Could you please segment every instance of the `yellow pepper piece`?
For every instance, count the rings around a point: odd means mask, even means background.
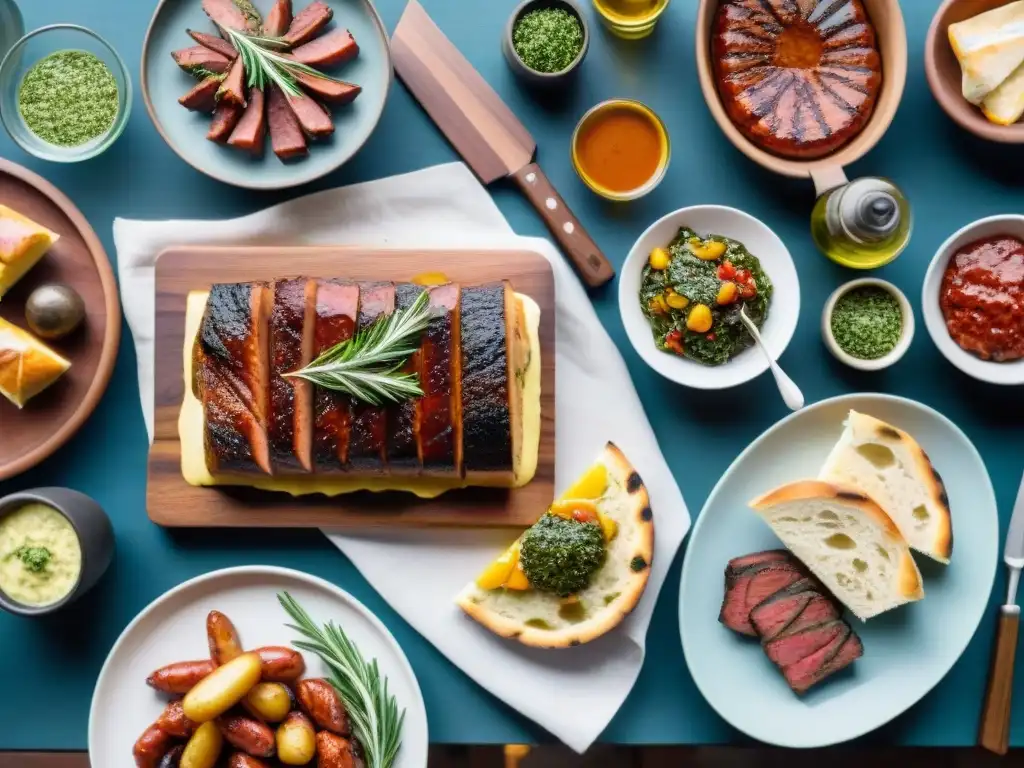
[[[439,272],[425,272],[419,274],[412,278],[413,283],[423,286],[427,286],[442,285],[450,282],[449,278],[443,273]]]
[[[483,570],[475,582],[479,588],[490,590],[499,588],[508,581],[517,565],[519,558],[519,543],[517,539],[505,552]]]
[[[518,548],[517,546],[516,557],[516,562],[511,574],[503,586],[507,589],[518,591],[524,591],[530,588],[529,582],[522,569],[518,559]]]
[[[707,333],[711,328],[713,320],[710,308],[706,305],[702,304],[697,304],[691,310],[687,318],[686,326],[689,330],[698,333]]]
[[[736,284],[730,281],[726,281],[721,284],[717,294],[716,301],[718,305],[727,305],[732,303],[737,299],[738,291]]]
[[[667,296],[666,301],[669,307],[675,309],[685,309],[689,304],[689,299],[682,295],[674,292]]]
[[[612,518],[598,511],[598,519],[604,535],[605,541],[609,542],[614,539],[617,534],[618,527],[616,521]]]
[[[668,268],[671,261],[671,256],[665,248],[658,247],[652,250],[649,257],[649,263],[652,268],[660,271]]]
[[[606,464],[597,463],[592,466],[562,495],[561,499],[597,499],[603,495],[608,485],[608,476]]]
[[[687,243],[690,252],[699,259],[711,261],[716,260],[723,256],[727,249],[726,243],[712,240],[702,241],[697,238],[692,238]]]
[[[650,311],[656,314],[668,314],[668,306],[664,295],[658,294],[650,299],[649,306]]]
[[[553,502],[549,509],[551,513],[567,519],[574,519],[574,512],[579,511],[584,513],[588,513],[596,519],[598,514],[597,508],[593,501],[587,499],[567,498],[564,497],[554,502]]]

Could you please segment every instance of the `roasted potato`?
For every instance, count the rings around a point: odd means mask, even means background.
[[[172,736],[185,739],[189,738],[194,732],[197,725],[185,716],[183,706],[180,700],[176,700],[169,703],[156,722],[157,726]]]
[[[237,704],[260,681],[261,667],[260,657],[255,653],[245,653],[224,665],[217,668],[186,694],[182,702],[185,715],[195,723],[204,723],[212,720]]]
[[[203,679],[213,672],[215,665],[212,660],[205,659],[203,660],[178,662],[162,667],[151,674],[147,679],[147,684],[159,691],[171,694],[186,694]]]
[[[317,754],[317,768],[362,768],[362,762],[356,756],[354,743],[342,737],[327,731],[321,731],[316,734]]]
[[[327,730],[340,735],[346,735],[349,731],[346,711],[337,692],[331,684],[325,679],[306,679],[300,681],[296,686],[296,693],[301,709],[321,729]]]
[[[266,646],[254,650],[260,656],[262,663],[262,681],[267,682],[275,682],[290,683],[298,679],[305,672],[305,663],[301,654],[293,649],[282,646]]]
[[[180,762],[185,746],[179,744],[171,749],[162,759],[159,764],[159,768],[180,768]]]
[[[270,764],[260,759],[251,756],[244,753],[236,752],[230,758],[227,764],[227,768],[270,768]]]
[[[292,711],[279,727],[276,734],[276,741],[278,760],[285,765],[305,765],[312,761],[316,753],[316,734],[311,721],[304,714]]]
[[[211,657],[215,664],[219,666],[225,664],[241,655],[243,650],[237,631],[229,618],[218,611],[211,611],[207,618],[207,636]]]
[[[135,743],[133,750],[133,757],[138,768],[157,768],[161,760],[169,751],[173,742],[173,737],[154,723],[147,728]]]
[[[232,746],[256,757],[273,757],[275,750],[275,734],[268,726],[257,720],[239,715],[226,715],[217,719],[217,724],[225,741]]]
[[[198,727],[186,745],[180,759],[179,768],[213,768],[219,758],[223,745],[223,739],[217,725],[212,722],[205,722]]]
[[[259,683],[250,691],[242,702],[246,710],[256,717],[267,722],[276,723],[281,722],[293,708],[294,704],[293,697],[290,689],[282,683]]]

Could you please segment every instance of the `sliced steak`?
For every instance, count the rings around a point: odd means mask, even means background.
[[[227,101],[223,101],[217,105],[214,111],[210,129],[207,135],[208,140],[220,143],[226,142],[240,119],[244,110],[236,104]]]
[[[288,30],[292,22],[293,11],[292,6],[292,0],[277,0],[267,15],[263,27],[263,35],[270,37],[283,37]]]
[[[803,610],[780,634],[789,634],[796,633],[808,628],[841,618],[841,609],[832,598],[815,590],[810,600]]]
[[[202,0],[202,7],[204,11],[217,26],[221,28],[243,31],[250,31],[248,18],[232,0]]]
[[[240,56],[233,63],[226,77],[218,89],[216,98],[219,103],[231,103],[244,109],[247,105],[245,95],[245,70],[243,60]]]
[[[795,565],[789,562],[763,562],[748,567],[736,574],[730,575],[727,570],[725,595],[719,617],[719,621],[735,631],[756,638],[757,634],[749,619],[752,608],[771,594],[796,582],[805,576]],[[759,587],[759,593],[763,596],[752,604],[748,603],[748,593],[751,582],[763,572],[774,568],[778,573],[768,582],[762,583]],[[772,583],[776,585],[766,593],[762,590],[772,587]]]
[[[386,436],[387,469],[392,473],[417,474],[423,467],[417,437],[420,431],[421,397],[407,399],[399,403],[389,405],[387,409]],[[421,286],[410,283],[400,283],[395,288],[395,311],[408,311],[424,290]],[[406,361],[400,370],[403,373],[416,373],[421,388],[423,388],[422,357],[421,349],[417,349]]]
[[[222,54],[200,45],[172,52],[172,57],[178,66],[190,74],[197,77],[205,77],[211,74],[224,74],[230,66],[230,59]]]
[[[297,80],[307,93],[321,100],[332,104],[341,105],[350,103],[361,93],[361,86],[330,78],[315,76],[303,73],[295,73]]]
[[[840,668],[833,665],[852,634],[851,628],[844,622],[838,622],[839,632],[832,628],[827,631],[831,638],[828,643],[819,646],[812,652],[801,659],[783,667],[782,672],[787,682],[795,692],[802,693]],[[856,645],[847,652],[850,656],[842,666],[847,665],[859,655],[853,653],[860,646],[859,639]],[[812,632],[820,638],[824,632],[822,628]]]
[[[787,633],[762,645],[766,654],[777,666],[784,669],[813,655],[840,636],[844,641],[849,632],[849,626],[841,620],[838,620],[807,628],[797,633]]]
[[[344,29],[337,29],[296,48],[291,52],[296,60],[315,68],[321,68],[337,66],[356,57],[359,51],[358,45],[349,31]]]
[[[421,384],[424,394],[420,404],[420,427],[419,436],[425,474],[449,475],[461,475],[461,403],[460,380],[460,306],[461,290],[457,284],[446,284],[429,288],[432,318],[424,334],[421,347],[422,371]]]
[[[303,45],[311,40],[323,30],[333,17],[333,10],[320,0],[316,0],[296,15],[284,35],[285,41],[292,47]]]
[[[245,150],[255,155],[262,155],[264,149],[266,129],[266,115],[264,92],[256,87],[249,90],[248,104],[243,115],[228,140],[228,144],[233,147]]]
[[[285,160],[307,155],[308,147],[305,137],[297,119],[284,94],[275,84],[268,93],[267,121],[269,125],[272,148],[274,152],[280,159]]]
[[[213,112],[217,104],[216,95],[221,85],[221,76],[210,76],[200,82],[186,94],[179,99],[179,103],[191,111],[206,112]]]
[[[316,472],[337,472],[347,468],[351,425],[351,398],[344,394],[316,386],[314,393],[314,430],[312,446],[312,463]],[[349,340],[354,334],[359,312],[359,288],[358,284],[337,280],[319,280],[317,286],[313,352],[314,358],[337,345]]]
[[[770,640],[784,631],[799,617],[817,593],[813,590],[814,582],[810,579],[804,578],[781,590],[760,603],[750,611],[749,618],[751,624],[762,641]]]
[[[348,461],[353,470],[368,473],[378,473],[387,471],[387,455],[388,407],[352,400],[352,418],[349,445]],[[395,311],[396,285],[390,282],[359,283],[359,309],[357,332],[369,329],[375,322]]]
[[[187,32],[194,40],[202,46],[223,56],[232,62],[239,55],[234,47],[228,42],[222,38],[205,33],[189,29]]]
[[[747,568],[764,563],[795,561],[795,557],[786,549],[777,549],[753,553],[734,558],[727,563],[726,570],[726,578],[734,577]]]
[[[303,94],[297,97],[287,96],[288,103],[295,115],[304,133],[313,138],[321,138],[333,134],[335,127],[330,115],[325,108],[320,105],[310,96]]]

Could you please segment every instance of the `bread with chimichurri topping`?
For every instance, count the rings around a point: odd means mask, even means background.
[[[530,646],[548,648],[573,647],[590,641],[612,630],[634,609],[646,586],[653,556],[654,526],[649,497],[641,478],[616,445],[609,442],[596,463],[529,529],[462,591],[456,602],[470,617],[497,634]]]

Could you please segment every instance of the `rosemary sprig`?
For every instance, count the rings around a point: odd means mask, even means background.
[[[406,710],[399,711],[395,697],[388,692],[388,679],[380,674],[376,659],[366,662],[358,648],[340,627],[331,622],[319,629],[308,614],[287,592],[277,594],[280,604],[295,623],[286,625],[308,639],[294,642],[294,647],[316,654],[332,671],[329,680],[341,696],[356,735],[362,747],[367,768],[391,768],[401,745],[401,734]]]
[[[248,79],[248,86],[265,90],[270,84],[274,84],[290,97],[299,97],[302,93],[296,78],[297,73],[330,81],[336,81],[314,68],[284,56],[277,51],[288,47],[288,43],[281,38],[254,35],[227,27],[222,27],[229,41],[240,54]]]
[[[327,350],[302,369],[284,375],[304,379],[324,388],[349,394],[372,405],[381,406],[385,401],[396,402],[423,395],[417,374],[399,371],[406,361],[418,348],[421,334],[429,324],[431,313],[427,291],[422,291],[410,307],[381,318],[349,339]]]

